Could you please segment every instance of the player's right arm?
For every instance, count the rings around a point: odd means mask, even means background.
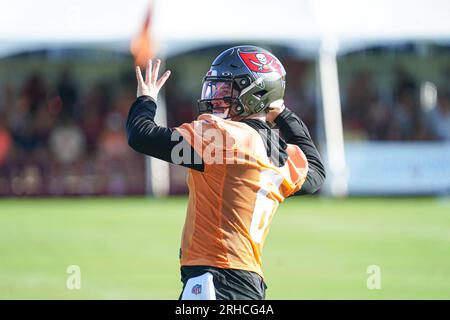
[[[172,151],[174,147],[181,143],[187,144],[183,137],[176,135],[177,139],[173,139],[174,129],[160,126],[155,123],[154,119],[156,112],[157,106],[156,102],[158,93],[170,75],[170,71],[166,71],[158,81],[157,78],[160,64],[160,60],[157,60],[152,71],[152,61],[150,60],[147,67],[145,81],[143,78],[139,67],[136,67],[136,77],[138,82],[137,93],[137,98],[131,107],[127,118],[126,127],[128,138],[128,144],[136,151],[168,162],[173,163],[172,155]],[[193,149],[189,144],[180,149],[181,151],[190,149],[190,161],[183,162],[178,164],[200,171],[204,170],[203,161],[194,161],[199,158]]]

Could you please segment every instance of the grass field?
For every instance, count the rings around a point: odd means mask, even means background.
[[[275,215],[265,247],[263,259],[269,299],[414,299],[450,299],[450,201],[430,198],[406,199],[387,198],[326,199],[299,197],[286,200]],[[186,197],[161,199],[128,198],[104,199],[0,199],[0,299],[81,299],[176,299],[180,292],[178,251],[185,210]],[[81,290],[68,290],[66,286],[68,265],[78,265],[81,269]],[[381,290],[368,290],[366,285],[368,265],[378,265],[381,269]]]

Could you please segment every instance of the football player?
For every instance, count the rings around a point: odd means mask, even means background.
[[[136,151],[189,168],[187,182],[189,189],[189,198],[180,251],[181,277],[183,289],[179,299],[264,299],[266,288],[261,267],[262,248],[273,216],[279,204],[288,196],[315,193],[322,185],[325,178],[325,171],[319,154],[305,125],[300,118],[284,106],[283,100],[285,89],[285,69],[275,56],[262,48],[251,46],[237,46],[222,52],[213,62],[203,81],[202,97],[198,101],[199,115],[197,119],[174,128],[159,127],[154,120],[157,109],[157,97],[159,91],[169,77],[169,70],[158,80],[160,64],[158,59],[154,65],[149,61],[144,79],[138,66],[136,72],[138,84],[137,99],[131,107],[127,121],[128,144]]]

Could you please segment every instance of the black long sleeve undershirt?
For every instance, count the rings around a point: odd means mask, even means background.
[[[173,164],[171,153],[173,148],[180,143],[189,143],[181,137],[178,141],[172,141],[173,128],[169,128],[158,126],[154,121],[157,105],[150,96],[141,96],[133,103],[130,109],[127,120],[126,125],[129,146],[136,151],[162,160]],[[191,158],[189,163],[181,163],[180,165],[200,171],[204,171],[204,165],[202,160],[200,164],[195,158],[199,159],[200,157],[190,145],[181,147],[180,157],[183,158],[182,151],[190,149]]]
[[[171,157],[172,149],[180,143],[189,143],[181,137],[179,141],[172,141],[173,128],[169,128],[158,126],[154,121],[157,105],[150,96],[140,96],[133,104],[130,109],[126,123],[126,127],[128,138],[128,144],[136,151],[168,162],[173,163]],[[309,169],[306,180],[301,190],[298,194],[304,194],[313,193],[321,187],[325,178],[325,172],[318,152],[310,137],[308,130],[301,120],[293,113],[287,109],[279,115],[275,121],[287,143],[294,144],[298,146],[304,153],[308,161]],[[203,161],[193,161],[200,156],[189,144],[186,148],[190,149],[191,158],[189,163],[181,163],[180,165],[199,171],[204,171],[204,166]],[[181,150],[187,150],[185,147]]]

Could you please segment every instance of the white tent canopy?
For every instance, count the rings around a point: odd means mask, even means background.
[[[165,0],[157,3],[155,15],[155,34],[162,43],[168,43],[229,41],[234,42],[239,41],[258,40],[269,41],[273,43],[286,43],[294,47],[307,44],[315,44],[317,50],[319,41],[325,37],[338,39],[342,50],[347,46],[363,45],[372,42],[406,40],[448,40],[450,36],[450,2],[445,0],[381,0],[377,1],[369,0],[276,0],[244,1],[240,0],[210,1],[206,0],[188,1]]]
[[[317,50],[319,42],[324,36],[338,39],[341,51],[348,45],[364,44],[371,41],[420,40],[450,40],[450,0],[340,0],[260,0],[256,1],[228,0],[196,0],[192,1],[176,0],[154,0],[154,15],[152,32],[165,53],[170,54],[213,42],[262,41],[288,44],[293,47],[306,46]],[[37,1],[17,0],[11,1],[3,0],[0,10],[0,56],[26,48],[72,44],[83,45],[120,43],[126,49],[128,42],[141,26],[150,2],[150,0],[118,1],[102,0],[91,1],[87,0],[43,0]]]

